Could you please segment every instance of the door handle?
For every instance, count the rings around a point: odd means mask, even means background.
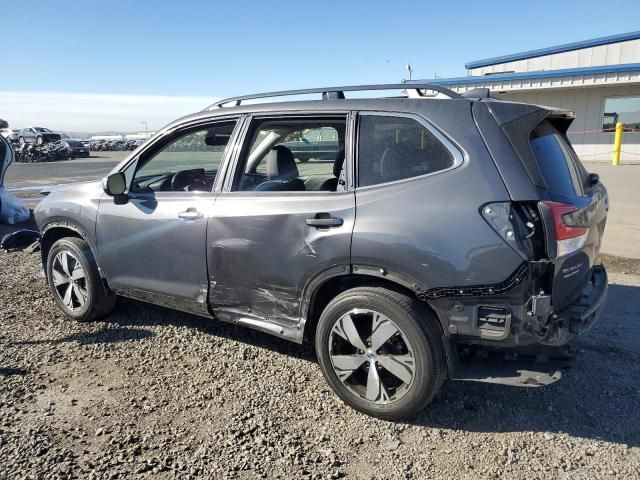
[[[178,215],[179,218],[185,220],[194,220],[202,217],[202,214],[195,208],[188,208],[187,210],[180,213]]]
[[[327,213],[317,213],[314,217],[306,219],[306,224],[313,227],[320,228],[329,228],[342,226],[344,222],[342,218],[333,217]]]

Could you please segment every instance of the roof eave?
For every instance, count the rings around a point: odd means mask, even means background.
[[[571,51],[614,43],[633,40],[640,39],[640,31],[635,31],[627,33],[614,35],[576,42],[550,47],[490,58],[466,63],[464,68],[471,69],[478,68],[498,64],[521,60],[559,53]]]
[[[499,74],[459,77],[430,80],[429,82],[433,84],[445,86],[458,85],[470,85],[519,80],[526,80],[583,75],[587,75],[628,72],[636,72],[640,71],[640,63],[634,63],[632,64],[622,64],[564,69]],[[420,80],[417,82],[422,82],[425,80]],[[406,82],[411,84],[411,81]]]

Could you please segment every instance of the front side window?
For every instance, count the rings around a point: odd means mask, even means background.
[[[225,150],[235,126],[235,121],[216,124],[205,128],[201,127],[180,134],[158,148],[141,157],[136,169],[131,186],[131,191],[135,192],[156,191],[207,191],[211,190],[224,155]]]
[[[318,119],[306,119],[257,120],[247,137],[247,143],[243,149],[237,177],[234,184],[234,191],[336,191],[345,158],[344,147],[345,129],[346,123],[344,118]]]
[[[453,155],[438,138],[422,124],[412,118],[365,114],[360,116],[358,139],[358,186],[362,187],[419,176],[432,173],[452,167],[454,163]]]
[[[640,95],[633,97],[611,97],[605,99],[604,106],[603,131],[613,131],[619,122],[624,124],[625,131],[638,131],[640,128]]]

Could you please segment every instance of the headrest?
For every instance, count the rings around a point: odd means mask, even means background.
[[[408,153],[406,149],[398,145],[386,148],[381,159],[381,175],[382,179],[390,181],[396,179],[405,178],[411,176],[413,164],[415,163],[415,159],[410,155]]]
[[[271,149],[267,156],[266,162],[267,176],[269,180],[287,180],[295,178],[299,176],[298,168],[297,168],[294,157],[290,149],[283,145],[279,145]]]

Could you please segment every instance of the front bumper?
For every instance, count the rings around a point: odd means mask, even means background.
[[[563,345],[573,340],[579,335],[587,331],[601,316],[606,301],[608,286],[608,279],[606,270],[601,264],[592,268],[590,280],[581,293],[579,297],[574,303],[555,313],[548,327],[546,335],[541,343],[547,345]]]

